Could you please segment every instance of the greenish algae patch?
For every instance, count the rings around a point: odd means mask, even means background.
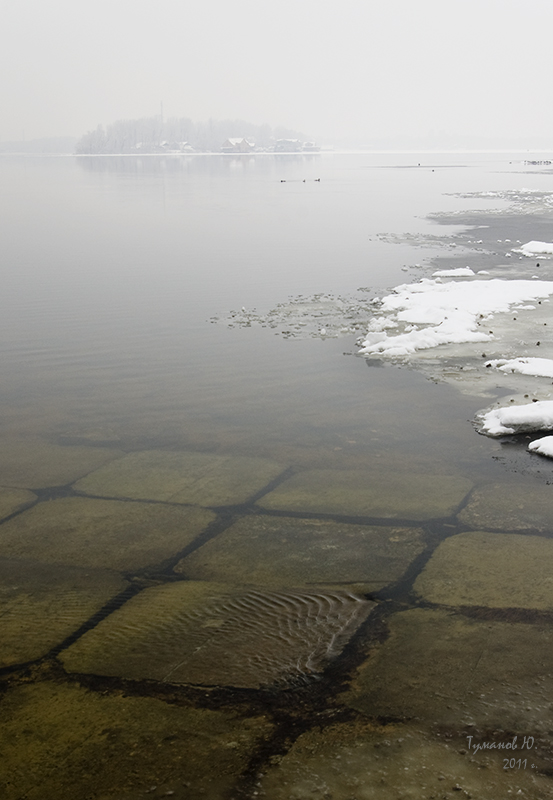
[[[225,685],[248,688],[303,682],[322,670],[328,661],[337,655],[375,605],[344,591],[321,591],[316,592],[247,590],[206,582],[178,582],[145,590],[87,633],[60,655],[66,669],[72,672],[119,676],[136,680],[149,679],[171,683],[184,683],[204,685]]]
[[[350,691],[341,697],[348,705],[371,716],[418,719],[426,724],[445,725],[457,730],[466,726],[496,728],[535,736],[551,729],[551,697],[553,693],[553,632],[548,626],[476,621],[445,610],[414,609],[393,615],[390,621],[390,637],[372,652],[355,677]]]
[[[550,779],[531,769],[531,762],[542,767],[549,764],[524,751],[515,751],[518,758],[531,758],[526,770],[503,770],[503,755],[514,755],[511,750],[473,753],[467,749],[467,739],[459,734],[444,740],[438,735],[427,734],[412,726],[388,725],[371,727],[368,723],[333,725],[323,729],[317,728],[301,735],[285,756],[276,759],[261,778],[258,795],[273,800],[396,800],[452,800],[456,797],[495,800],[512,796],[544,800],[553,796]]]
[[[14,488],[0,487],[0,519],[3,519],[33,503],[37,499],[35,494],[27,490]]]
[[[365,526],[313,519],[307,520],[259,515],[246,517],[181,561],[174,570],[194,580],[200,580],[284,586],[298,586],[312,584],[362,584],[365,591],[375,591],[400,578],[413,559],[425,548],[421,530],[414,528]]]
[[[219,506],[244,503],[280,474],[284,470],[281,465],[266,459],[187,452],[157,451],[153,450],[133,453],[96,471],[75,484],[75,489],[86,494],[99,496],[154,500],[203,506]]]
[[[164,561],[184,548],[215,519],[215,515],[205,509],[172,506],[155,503],[142,503],[69,497],[38,504],[26,512],[0,526],[0,556],[24,557],[43,562],[107,568],[126,571],[140,569]]]
[[[392,519],[410,519],[419,521],[450,516],[454,513],[472,487],[472,482],[459,476],[386,472],[376,468],[372,470],[310,470],[298,473],[257,502],[261,507],[271,510],[335,514],[351,516],[363,516]]]
[[[66,485],[85,475],[111,460],[116,459],[122,455],[121,451],[107,448],[80,446],[60,446],[38,439],[8,439],[2,442],[0,454],[0,485],[4,486],[35,489]]]
[[[414,584],[414,590],[428,601],[452,606],[463,605],[553,610],[553,577],[551,566],[553,559],[553,540],[535,536],[481,532],[469,532],[453,536],[441,543]]]
[[[89,570],[40,564],[1,558],[0,563],[0,667],[21,663],[41,657],[75,631],[112,598],[122,591],[128,584],[116,573],[104,570]]]
[[[459,514],[459,520],[472,528],[483,530],[511,531],[520,530],[536,530],[540,532],[553,531],[552,494],[550,486],[524,482],[523,478],[519,481],[489,484],[475,489],[466,506]]]
[[[271,732],[272,728],[264,717],[258,716],[247,718],[230,710],[218,711],[181,707],[154,699],[99,695],[78,686],[46,683],[21,686],[8,690],[2,699],[2,724],[0,728],[0,795],[3,800],[74,800],[81,797],[90,800],[115,800],[170,795],[178,800],[227,797],[241,772],[245,769],[253,751]]]

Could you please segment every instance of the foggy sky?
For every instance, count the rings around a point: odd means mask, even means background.
[[[160,2],[135,0],[4,0],[0,38],[0,141],[62,135],[80,135],[102,123],[159,114],[161,100],[165,118],[186,116],[196,120],[242,118],[254,123],[289,126],[315,136],[395,137],[399,135],[425,136],[431,132],[492,137],[550,136],[553,146],[553,105],[551,101],[553,5],[550,0],[345,0],[171,0]]]

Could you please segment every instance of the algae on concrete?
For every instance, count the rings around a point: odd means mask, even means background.
[[[94,499],[83,497],[66,497],[41,503],[0,526],[0,556],[23,557],[42,562],[108,568],[126,571],[137,570],[166,560],[184,548],[216,518],[213,513],[200,508],[172,506],[163,504]]]
[[[117,692],[112,695],[94,693],[79,686],[46,682],[9,688],[2,697],[2,724],[0,728],[0,795],[3,800],[60,800],[157,797],[171,795],[175,800],[228,797],[239,776],[246,768],[254,750],[271,734],[272,727],[262,715],[248,717],[227,708],[215,711],[181,706],[146,697],[129,697]]]
[[[227,685],[246,688],[302,682],[323,669],[329,660],[337,655],[373,608],[373,604],[347,592],[336,590],[307,592],[244,590],[219,584],[187,581],[164,585],[144,590],[59,655],[66,669],[72,672],[119,676],[136,680],[147,679],[166,682],[208,685]]]
[[[28,439],[8,438],[3,440],[0,455],[0,486],[34,489],[67,485],[104,464],[123,455],[121,451],[98,447],[76,446],[61,446],[39,439]]]
[[[422,531],[416,528],[358,525],[315,519],[304,520],[277,516],[256,515],[242,518],[231,527],[179,562],[175,570],[193,580],[199,580],[256,584],[260,586],[300,586],[310,584],[356,584],[356,590],[375,591],[399,579],[412,561],[424,548]]]
[[[412,472],[384,472],[376,466],[374,470],[310,470],[297,473],[259,500],[258,504],[265,509],[394,519],[407,519],[418,521],[451,516],[455,512],[472,487],[472,483],[464,477],[440,474],[416,474]]]
[[[276,800],[395,800],[402,798],[413,800],[472,798],[487,800],[516,796],[540,800],[553,797],[553,789],[549,778],[532,770],[531,763],[542,768],[551,766],[551,762],[521,750],[515,751],[517,757],[531,759],[527,769],[504,770],[503,755],[515,755],[510,751],[480,751],[476,755],[467,748],[467,739],[458,732],[442,738],[439,734],[427,734],[410,725],[390,724],[374,726],[358,722],[337,724],[324,728],[318,727],[301,735],[285,755],[274,759],[275,763],[261,776],[258,795]],[[509,737],[497,734],[494,741],[513,741]]]
[[[548,625],[479,621],[446,610],[413,609],[395,614],[389,621],[390,636],[384,643],[376,647],[354,677],[350,691],[341,698],[343,702],[372,717],[415,718],[427,725],[446,726],[458,731],[473,726],[536,736],[551,730],[551,697],[553,693],[553,633]]]
[[[41,564],[19,560],[0,558],[0,668],[40,658],[75,631],[110,600],[128,585],[117,573],[105,570],[90,570]]]
[[[553,557],[553,540],[537,536],[526,536],[518,534],[502,534],[476,531],[455,535],[441,543],[414,584],[415,591],[430,602],[453,606],[465,605],[553,610],[553,575],[551,569]]]
[[[551,486],[527,482],[522,479],[516,482],[493,483],[476,488],[458,517],[460,521],[473,528],[480,530],[512,531],[519,530],[536,530],[540,532],[553,532],[553,517],[551,507]]]
[[[252,497],[283,471],[283,466],[267,459],[236,456],[215,455],[193,452],[180,452],[154,450],[133,453],[101,468],[76,483],[75,489],[86,494],[95,496],[152,500],[206,506],[241,505]]]
[[[21,489],[5,487],[0,487],[0,520],[5,518],[18,511],[35,502],[37,498],[35,494],[25,489]]]

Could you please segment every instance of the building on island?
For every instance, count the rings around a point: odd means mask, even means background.
[[[255,145],[247,140],[246,138],[227,138],[221,146],[221,152],[226,153],[250,153],[254,151]]]
[[[274,152],[289,153],[297,153],[302,152],[303,147],[303,143],[298,139],[277,139],[274,148]]]

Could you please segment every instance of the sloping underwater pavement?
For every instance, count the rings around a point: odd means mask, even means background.
[[[0,520],[3,519],[33,503],[37,499],[36,495],[29,491],[24,489],[20,489],[4,487],[0,487]]]
[[[433,603],[452,606],[486,606],[492,608],[520,608],[553,611],[553,576],[550,571],[553,558],[553,540],[542,537],[474,531],[455,535],[441,543],[414,584],[414,589],[421,597]]]
[[[553,518],[551,502],[551,486],[541,485],[534,481],[530,482],[521,478],[516,481],[507,481],[499,483],[490,483],[475,488],[466,505],[458,515],[459,521],[475,529],[495,531],[534,530],[541,532],[553,531]]]
[[[551,698],[553,694],[553,634],[548,622],[529,624],[474,619],[451,610],[417,608],[395,614],[388,621],[390,634],[386,641],[376,647],[354,676],[350,690],[341,697],[345,703],[371,717],[411,719],[433,730],[445,728],[456,733],[482,731],[510,731],[521,735],[548,736],[551,729]]]
[[[0,668],[33,660],[45,655],[50,650],[61,643],[107,603],[125,589],[129,584],[116,572],[51,565],[44,565],[29,561],[0,558]]]
[[[454,514],[472,487],[471,481],[461,476],[437,474],[421,474],[408,471],[385,472],[376,464],[374,470],[305,470],[284,481],[257,502],[260,507],[270,510],[371,517],[420,521],[445,517]]]
[[[465,479],[441,482],[442,497],[426,491],[433,476],[415,476],[404,472],[393,485],[394,511],[378,525],[282,516],[289,509],[267,506],[264,514],[244,516],[180,562],[176,569],[188,579],[145,589],[59,654],[65,669],[112,688],[111,677],[171,685],[236,687],[245,689],[290,688],[317,675],[341,650],[372,612],[375,605],[349,594],[348,589],[375,591],[398,580],[423,548],[422,529],[404,524],[405,519],[431,522],[455,515],[473,485]],[[532,799],[553,797],[548,779],[536,771],[519,776],[502,770],[501,753],[467,758],[465,732],[478,735],[493,726],[519,735],[546,736],[551,654],[546,626],[469,619],[453,610],[420,608],[387,616],[391,637],[370,649],[366,661],[355,671],[350,691],[337,699],[340,709],[361,715],[357,722],[306,731],[284,756],[267,756],[254,790],[271,798],[334,798],[348,800],[352,797],[396,800],[399,792],[419,798],[469,796],[494,798],[515,792]],[[310,492],[315,511],[302,506],[292,512],[378,517],[378,469],[372,470],[320,470],[297,473],[296,478],[312,472],[330,473],[330,502],[325,492]],[[151,783],[186,798],[204,794],[218,799],[229,794],[253,754],[250,747],[225,784],[205,783],[206,777],[221,781],[227,778],[198,757],[198,780],[186,778],[187,787],[152,775]],[[160,459],[175,479],[165,503],[190,502],[185,492],[200,490],[194,499],[200,505],[222,498],[214,484],[222,477],[223,492],[230,485],[214,460],[209,463],[205,485],[191,488],[182,484],[183,464]],[[156,491],[155,463],[143,461],[138,470],[133,462],[114,488],[148,495]],[[132,781],[146,773],[121,754],[121,784],[114,783],[121,798],[135,797],[141,788]],[[400,646],[393,649],[402,614],[443,615],[441,627],[428,615],[415,624],[410,617]],[[126,743],[133,729],[125,714],[111,742],[115,751]],[[464,692],[457,679],[465,670],[482,681]],[[134,506],[139,504],[83,497],[70,499],[81,503]],[[283,472],[279,464],[259,481],[258,492]],[[299,631],[290,648],[283,647],[282,632],[289,636],[289,621]],[[109,466],[99,469],[101,493],[110,486]],[[304,621],[315,619],[315,638],[324,645],[314,648]],[[494,683],[494,670],[505,666],[506,652],[513,663]],[[288,479],[257,502],[258,507],[294,479]],[[96,781],[89,757],[81,771]],[[86,483],[94,473],[76,484],[77,491],[89,492]],[[111,800],[113,792],[108,788],[94,800]],[[202,728],[191,716],[182,729]],[[444,544],[465,534],[457,534],[437,547],[427,569]],[[132,758],[146,751],[131,742]],[[392,718],[413,721],[381,725],[383,720]],[[346,472],[357,476],[349,485],[341,480]],[[343,583],[347,574],[354,574],[355,586]],[[440,725],[447,727],[447,742],[437,730]],[[474,535],[520,538],[476,531]],[[481,583],[491,562],[481,564]],[[114,708],[114,725],[124,707]],[[331,558],[346,541],[340,559]],[[59,500],[49,501],[56,517]],[[267,630],[276,631],[281,638],[266,637]],[[256,495],[249,484],[245,501]],[[48,777],[50,760],[40,767]],[[241,496],[231,488],[232,503]],[[124,456],[111,464],[125,463],[130,457]],[[257,571],[263,552],[265,569]],[[29,514],[26,510],[5,526]],[[71,789],[78,794],[83,791],[78,783]],[[383,763],[383,750],[393,756]],[[212,514],[204,509],[179,509]],[[450,593],[451,605],[461,603]],[[83,725],[86,713],[76,713]]]
[[[355,590],[369,592],[378,590],[400,578],[414,558],[424,550],[423,532],[419,529],[406,527],[357,525],[318,519],[302,519],[278,516],[252,515],[241,519],[225,531],[180,561],[174,571],[193,580],[228,582],[261,586],[296,587],[316,584],[355,585]]]
[[[0,556],[30,558],[45,563],[54,563],[129,571],[142,569],[170,558],[184,548],[215,519],[215,515],[205,509],[167,505],[158,503],[129,502],[76,497],[65,497],[38,504],[0,526]]]
[[[285,470],[284,466],[270,460],[261,458],[207,454],[189,451],[173,451],[152,450],[132,453],[100,468],[75,483],[74,489],[85,494],[109,498],[124,498],[161,501],[206,506],[238,505],[247,501]]]
[[[484,800],[522,796],[528,800],[546,800],[553,797],[553,789],[549,779],[531,768],[538,760],[527,750],[480,751],[474,754],[474,748],[469,749],[466,737],[429,734],[412,725],[387,724],[374,726],[369,723],[358,722],[333,725],[323,730],[314,729],[301,735],[285,756],[276,758],[257,784],[259,796],[277,800],[396,800],[452,800],[457,797]],[[522,761],[520,768],[504,769],[504,754],[509,762],[514,754]],[[526,769],[521,767],[526,757]]]
[[[34,489],[67,485],[112,460],[120,458],[124,453],[120,450],[98,447],[59,445],[39,439],[5,438],[2,442],[2,448],[0,454],[0,486]]]
[[[171,796],[178,800],[195,800],[199,797],[214,799],[226,797],[247,764],[255,747],[271,734],[272,727],[264,716],[244,716],[235,710],[211,710],[164,702],[154,698],[126,696],[122,693],[96,693],[74,684],[59,685],[51,680],[39,684],[15,686],[2,700],[2,723],[0,727],[0,794],[4,800],[74,800],[81,797],[90,800],[129,800],[133,798]]]

